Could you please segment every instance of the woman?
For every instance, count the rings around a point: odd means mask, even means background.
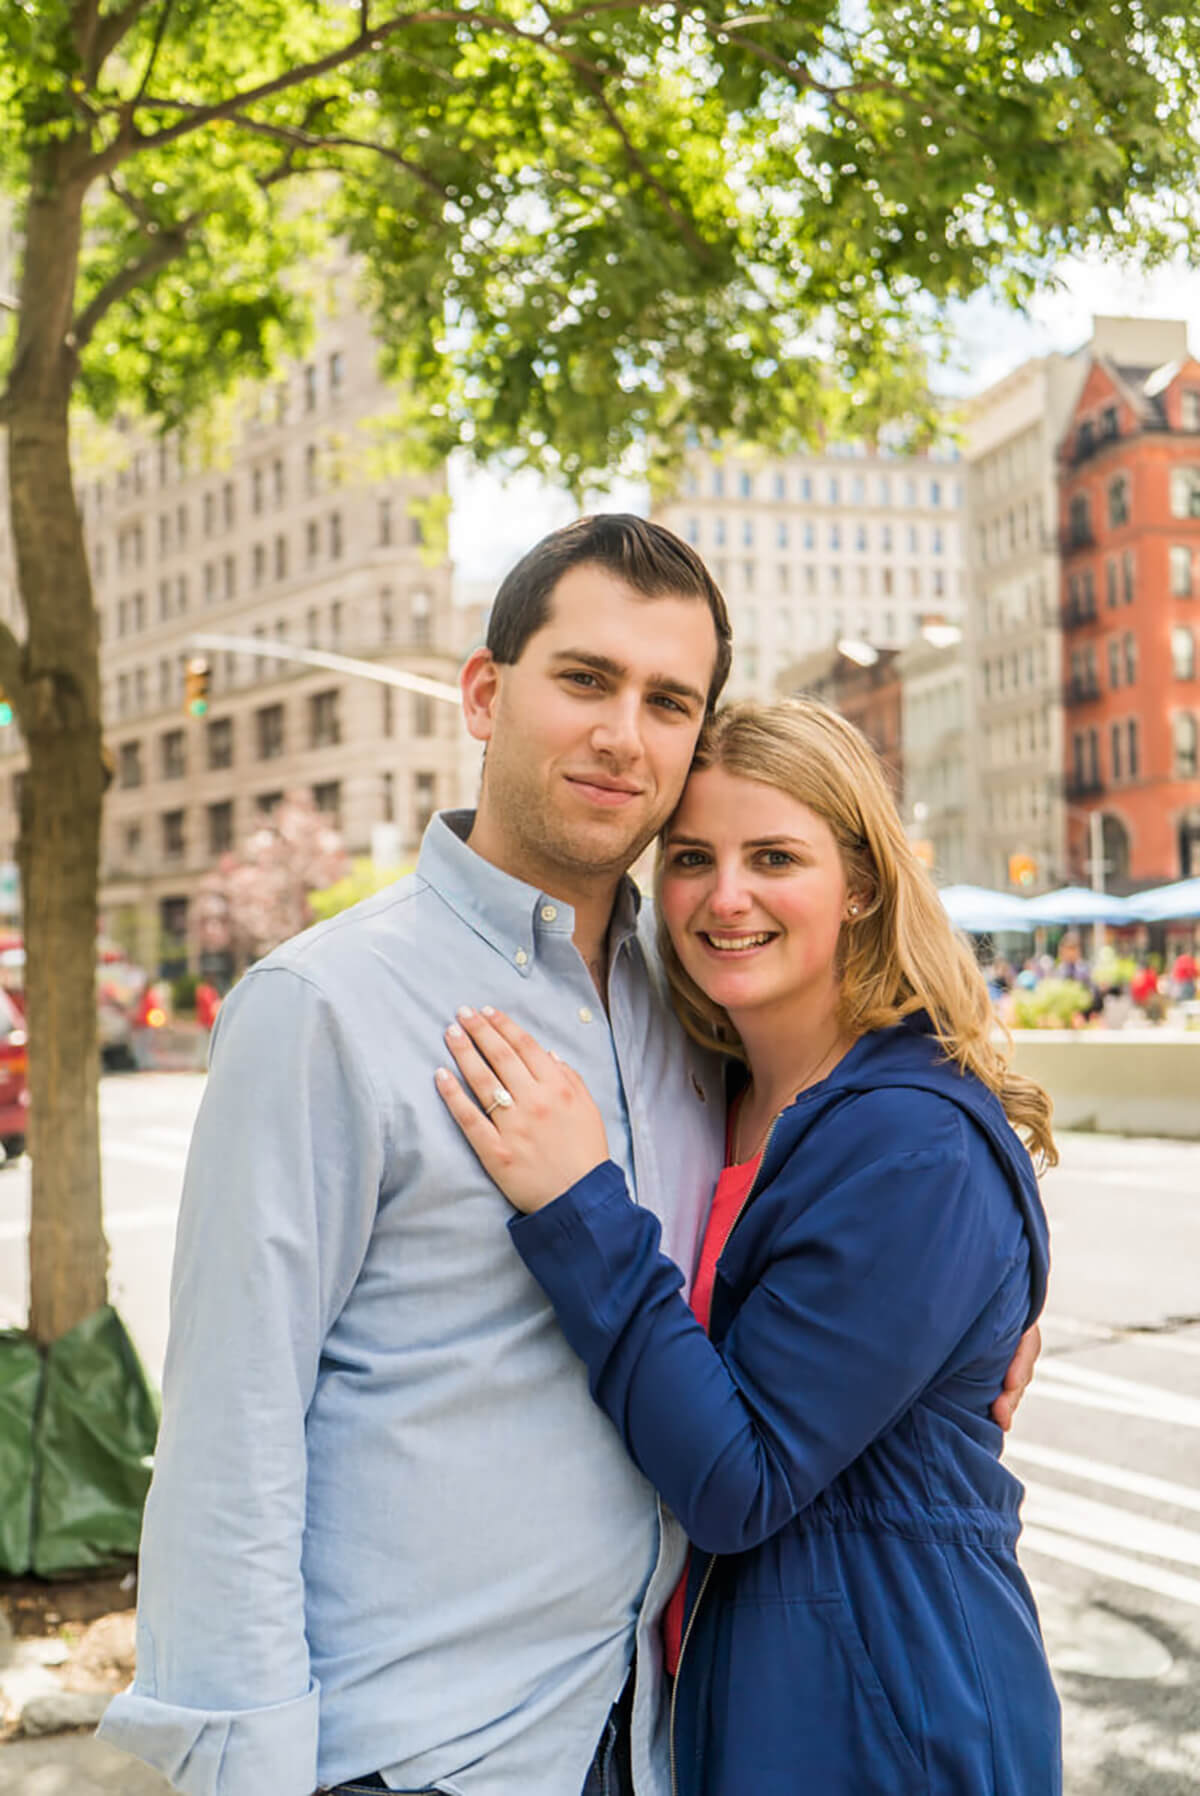
[[[1031,1596],[1014,1554],[1021,1487],[999,1464],[1001,1434],[988,1413],[1020,1335],[1042,1308],[1048,1232],[1022,1130],[1045,1161],[1055,1159],[1046,1094],[1004,1066],[983,978],[911,851],[873,751],[835,712],[808,701],[774,707],[730,706],[706,728],[680,807],[664,835],[657,891],[665,955],[679,1012],[690,1032],[744,1064],[748,1077],[731,1110],[727,1153],[688,1310],[677,1268],[659,1253],[656,1219],[630,1203],[595,1108],[578,1078],[499,1013],[468,1014],[447,1039],[477,1105],[443,1068],[437,1086],[484,1165],[521,1214],[510,1225],[515,1245],[552,1300],[566,1335],[587,1365],[593,1395],[686,1528],[695,1548],[665,1644],[677,1668],[672,1733],[674,1787],[688,1796],[1055,1796],[1061,1786],[1058,1710]]]

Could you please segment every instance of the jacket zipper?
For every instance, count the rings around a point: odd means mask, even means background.
[[[688,1642],[719,1555],[713,1554],[709,1560],[681,1641],[679,1658],[677,1662],[671,1697],[669,1721],[669,1747],[671,1786],[672,1796],[678,1796],[676,1753],[676,1713],[680,1676]],[[780,1111],[773,1120],[763,1144],[759,1162],[759,1169],[730,1227],[722,1250],[723,1254],[752,1199],[757,1193],[768,1150],[776,1128],[784,1112]]]

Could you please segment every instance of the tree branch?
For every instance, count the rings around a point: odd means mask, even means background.
[[[127,34],[152,0],[127,0],[126,4],[113,13],[98,15],[95,19],[88,52],[84,58],[84,79],[89,88],[94,85],[105,62]]]
[[[169,229],[161,231],[153,245],[139,260],[130,263],[103,286],[77,316],[70,335],[71,346],[78,353],[92,337],[98,324],[111,308],[146,280],[179,256],[186,249],[190,233],[203,215],[199,213]]]
[[[174,0],[162,0],[160,13],[146,66],[136,94],[131,104],[131,111],[141,102],[148,86],[169,26]]]
[[[286,126],[259,120],[240,114],[232,114],[229,121],[245,131],[291,145],[294,150],[322,151],[332,149],[364,150],[380,156],[407,172],[439,198],[447,198],[446,188],[424,168],[388,145],[343,135],[327,136],[314,134],[298,126]],[[168,102],[172,106],[183,108],[186,102]]]
[[[682,239],[703,265],[711,261],[711,249],[697,231],[691,219],[680,210],[669,190],[653,173],[630,136],[622,119],[605,92],[601,81],[587,68],[581,65],[570,54],[563,57],[573,67],[585,88],[590,92],[622,144],[630,166],[658,198]]]
[[[0,689],[19,712],[19,706],[15,701],[24,688],[24,648],[6,622],[0,621]]]

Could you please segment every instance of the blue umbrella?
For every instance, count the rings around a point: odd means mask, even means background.
[[[1006,931],[1032,931],[1034,924],[1028,913],[1028,901],[1010,894],[967,884],[959,884],[940,889],[938,894],[953,924],[968,934],[991,934]]]
[[[1193,877],[1136,894],[1128,901],[1131,908],[1142,921],[1162,921],[1200,917],[1200,877]]]
[[[1027,900],[1030,925],[1112,924],[1119,925],[1138,921],[1141,913],[1133,903],[1115,895],[1080,886],[1070,886]]]

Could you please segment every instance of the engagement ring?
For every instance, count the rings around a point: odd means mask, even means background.
[[[498,1086],[495,1090],[492,1103],[485,1108],[484,1113],[489,1119],[494,1109],[511,1107],[514,1101],[510,1093],[503,1086]]]

